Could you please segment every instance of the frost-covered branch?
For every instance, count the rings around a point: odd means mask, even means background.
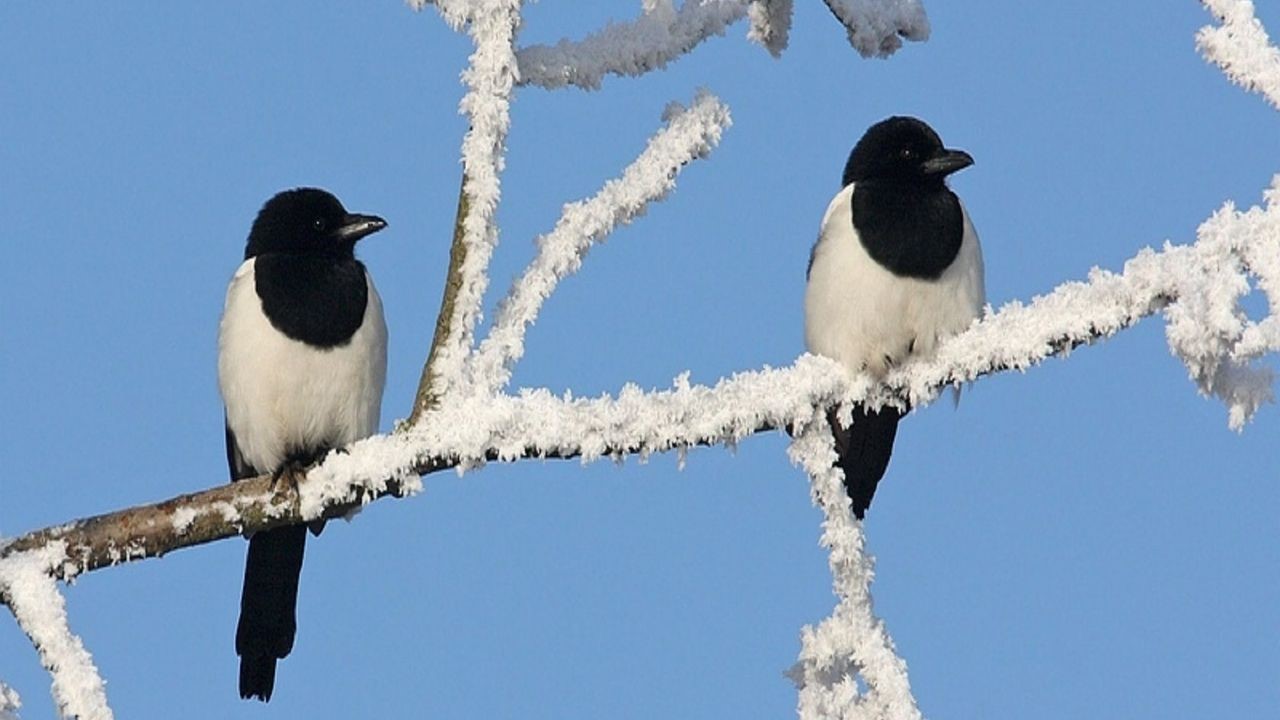
[[[470,352],[488,278],[487,269],[499,236],[495,216],[500,196],[500,175],[504,164],[505,142],[510,123],[510,97],[519,76],[514,46],[521,19],[521,0],[442,0],[436,3],[445,19],[456,26],[465,23],[476,47],[462,79],[468,90],[459,108],[470,119],[470,128],[462,142],[463,199],[459,204],[461,234],[457,246],[461,246],[456,273],[452,271],[448,283],[458,284],[451,297],[452,315],[446,324],[447,332],[433,347],[433,351],[423,371],[411,421],[415,423],[435,399],[442,396],[461,380],[464,360]]]
[[[12,554],[0,559],[0,597],[13,613],[19,625],[31,640],[39,655],[42,663],[52,676],[52,693],[61,717],[82,720],[111,720],[113,714],[107,703],[104,684],[89,654],[78,637],[70,632],[64,601],[50,572],[65,561],[64,545],[53,543],[36,550]],[[6,707],[16,700],[16,695],[0,684],[0,717],[7,713]]]
[[[301,481],[298,498],[272,494],[269,475],[152,505],[28,534],[0,551],[0,556],[62,540],[78,570],[86,570],[278,525],[340,515],[377,497],[415,493],[420,475],[454,466],[464,470],[492,461],[538,457],[594,459],[649,454],[706,445],[733,444],[753,433],[805,424],[816,410],[854,401],[928,403],[946,387],[1004,370],[1020,370],[1112,335],[1163,309],[1172,349],[1188,366],[1201,391],[1216,394],[1228,405],[1230,426],[1238,428],[1272,395],[1271,371],[1250,361],[1280,350],[1280,320],[1280,183],[1278,178],[1263,207],[1241,212],[1228,205],[1200,227],[1197,244],[1142,251],[1118,273],[1095,269],[1087,282],[1070,282],[1028,303],[1012,302],[942,345],[934,358],[905,364],[878,386],[866,375],[850,376],[828,358],[803,355],[790,367],[742,372],[712,385],[693,385],[682,375],[671,389],[647,392],[631,384],[616,395],[587,399],[556,396],[545,390],[525,390],[516,395],[469,394],[455,397],[403,432],[370,438],[328,456]],[[1253,278],[1268,296],[1274,314],[1258,321],[1248,319],[1238,305]]]
[[[1262,404],[1272,399],[1273,378],[1270,369],[1249,362],[1266,353],[1280,352],[1280,339],[1275,312],[1280,305],[1280,275],[1275,258],[1280,254],[1280,180],[1277,176],[1266,196],[1266,206],[1240,213],[1229,203],[1198,229],[1198,242],[1189,246],[1167,246],[1160,252],[1145,250],[1127,262],[1121,274],[1095,269],[1086,283],[1068,283],[1025,306],[1014,301],[942,347],[933,359],[909,365],[889,375],[888,384],[914,403],[932,400],[940,389],[939,379],[961,384],[999,368],[1021,368],[1076,345],[1112,335],[1158,309],[1165,309],[1169,347],[1185,364],[1202,393],[1216,395],[1228,406],[1230,427],[1239,430]],[[1240,299],[1251,290],[1251,275],[1270,300],[1273,315],[1257,323],[1241,310]]]
[[[764,46],[776,59],[788,45],[793,13],[793,0],[751,0],[748,11],[750,26],[748,38]]]
[[[725,28],[747,15],[747,8],[743,0],[686,0],[677,11],[670,0],[656,0],[648,5],[637,19],[624,23],[613,23],[580,41],[562,40],[553,46],[537,45],[521,49],[518,54],[522,83],[550,89],[571,85],[590,90],[599,88],[604,75],[639,76],[656,69],[664,68],[668,63],[689,52],[705,39],[724,34]]]
[[[522,356],[525,332],[561,279],[577,270],[590,247],[604,240],[619,224],[627,224],[645,212],[650,203],[660,200],[674,188],[676,176],[685,165],[708,154],[731,122],[728,108],[712,95],[703,91],[688,110],[673,102],[664,114],[667,126],[651,139],[642,154],[618,178],[611,180],[591,199],[567,204],[554,230],[537,239],[538,253],[500,306],[491,331],[470,363],[470,373],[476,384],[490,393],[509,382],[511,365]]]
[[[824,0],[830,11],[846,28],[850,44],[864,57],[888,57],[900,48],[904,37],[914,41],[925,41],[929,36],[930,26],[923,7],[918,0]]]
[[[727,27],[747,16],[751,25],[747,36],[777,57],[787,47],[793,12],[793,0],[685,0],[677,11],[672,0],[646,0],[643,13],[631,22],[613,23],[577,42],[564,39],[553,45],[535,45],[518,51],[522,83],[550,89],[573,86],[589,90],[598,89],[605,75],[636,77],[664,67],[711,37],[723,35]],[[833,15],[846,27],[851,45],[864,56],[886,57],[901,47],[903,37],[912,40],[927,40],[929,24],[920,0],[824,0]]]
[[[804,431],[794,439],[788,454],[810,475],[813,501],[825,514],[821,544],[829,549],[829,562],[838,603],[832,615],[815,627],[807,626],[802,630],[800,659],[789,673],[799,691],[799,715],[802,720],[889,718],[897,720],[918,720],[922,718],[910,689],[905,662],[898,655],[883,621],[875,617],[870,589],[874,574],[874,560],[866,551],[862,523],[853,518],[841,473],[833,467],[836,452],[822,413],[813,414]],[[860,691],[854,677],[860,677],[866,685],[866,693]]]
[[[1264,27],[1255,15],[1253,3],[1249,0],[1201,0],[1207,9],[1215,15],[1221,25],[1204,27],[1196,35],[1196,46],[1206,59],[1220,67],[1230,80],[1249,90],[1260,93],[1275,107],[1280,108],[1280,50],[1272,44]]]

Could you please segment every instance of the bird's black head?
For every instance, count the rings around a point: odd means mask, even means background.
[[[964,151],[945,148],[936,132],[927,124],[915,118],[894,116],[882,121],[869,128],[853,149],[845,166],[842,182],[843,186],[866,180],[882,180],[933,183],[941,184],[946,176],[974,163],[973,158]]]
[[[385,227],[387,223],[378,216],[349,213],[337,198],[327,191],[315,188],[299,188],[278,193],[265,203],[257,215],[248,238],[245,254],[246,259],[267,253],[325,255],[341,258],[354,257],[354,245],[360,239]]]

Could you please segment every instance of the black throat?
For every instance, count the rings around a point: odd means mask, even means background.
[[[364,265],[353,258],[339,258],[331,256],[270,253],[257,256],[254,267],[256,291],[265,314],[273,326],[288,337],[318,348],[332,348],[347,344],[362,323],[368,300],[368,289]]]
[[[952,263],[960,250],[964,229],[963,213],[958,198],[941,181],[921,183],[918,179],[909,180],[864,179],[856,183],[852,197],[852,222],[863,247],[876,262],[897,276],[936,280]]]

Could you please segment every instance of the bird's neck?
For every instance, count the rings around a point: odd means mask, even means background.
[[[255,287],[265,314],[275,328],[289,337],[319,348],[331,348],[347,344],[363,321],[368,300],[368,286],[364,267],[357,259],[315,255],[273,254],[259,255],[255,261]]]
[[[930,280],[937,279],[955,259],[962,243],[964,227],[963,213],[958,198],[941,182],[924,182],[914,179],[909,181],[893,180],[863,180],[856,183],[852,197],[852,221],[862,246],[876,262],[898,276]]]

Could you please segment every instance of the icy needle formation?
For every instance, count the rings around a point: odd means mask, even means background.
[[[471,374],[492,393],[506,384],[510,376],[510,366],[522,356],[525,330],[540,312],[543,303],[554,291],[560,280],[580,268],[583,258],[592,245],[603,240],[619,225],[629,223],[644,213],[650,203],[661,200],[674,188],[677,175],[685,165],[708,154],[731,123],[728,108],[709,93],[701,92],[688,110],[674,102],[663,116],[669,125],[650,140],[644,152],[618,178],[610,180],[592,199],[567,204],[553,231],[537,239],[538,253],[500,306],[491,331],[471,362]]]
[[[612,23],[581,41],[562,40],[554,46],[531,46],[518,53],[523,82],[550,89],[571,85],[590,90],[599,88],[604,74],[639,76],[656,69],[664,68],[668,63],[689,52],[705,39],[723,34],[726,27],[742,18],[747,10],[742,0],[687,0],[677,12],[668,0],[653,3],[637,20],[625,23]]]
[[[788,44],[793,10],[792,0],[752,0],[748,8],[750,27],[748,38],[761,44],[775,57],[779,57]]]
[[[711,37],[722,35],[727,27],[748,16],[750,20],[749,38],[765,47],[776,58],[787,46],[793,11],[792,0],[685,0],[677,11],[671,0],[645,0],[643,14],[632,22],[614,23],[580,41],[562,40],[554,46],[532,46],[519,51],[521,82],[550,89],[571,86],[589,90],[598,89],[605,75],[638,76],[664,67]],[[886,57],[901,47],[903,37],[912,40],[925,40],[930,26],[919,0],[825,0],[833,15],[846,27],[851,44],[864,56]]]
[[[504,163],[506,137],[510,124],[510,97],[519,77],[514,45],[521,20],[521,0],[437,0],[436,4],[445,20],[455,27],[466,25],[475,45],[469,66],[462,76],[467,92],[460,104],[460,111],[469,118],[470,128],[462,141],[463,191],[467,200],[467,213],[462,219],[462,239],[466,252],[458,280],[460,285],[453,307],[453,316],[448,323],[449,333],[435,352],[423,381],[432,384],[434,397],[444,396],[461,379],[463,364],[474,343],[474,334],[488,280],[487,269],[499,237],[495,216],[500,198],[500,176]],[[421,8],[427,0],[415,0],[410,5]]]
[[[1267,32],[1255,15],[1253,3],[1249,0],[1203,0],[1203,4],[1215,15],[1221,24],[1202,28],[1196,35],[1197,47],[1207,60],[1219,66],[1230,79],[1248,90],[1260,93],[1274,106],[1280,109],[1280,50],[1271,44]]]
[[[788,453],[810,476],[813,502],[825,513],[821,543],[830,550],[829,562],[838,603],[831,616],[815,627],[807,626],[802,630],[800,660],[789,673],[799,689],[798,709],[800,718],[888,718],[917,720],[922,718],[910,689],[905,662],[898,656],[884,623],[874,615],[870,587],[874,574],[874,561],[866,552],[862,524],[852,516],[842,474],[832,466],[836,456],[832,438],[822,413],[812,416],[804,431],[793,442]],[[860,677],[866,685],[866,692],[860,692],[853,678]]]
[[[43,666],[51,673],[53,696],[61,717],[82,720],[111,720],[113,714],[108,706],[103,682],[80,638],[72,634],[68,626],[65,604],[50,570],[65,561],[65,548],[59,544],[51,544],[39,550],[20,553],[0,559],[0,594],[37,650]],[[16,695],[1,686],[6,692],[0,694],[0,718],[11,700],[16,701]]]
[[[902,47],[902,38],[921,42],[929,36],[930,26],[922,6],[917,0],[825,0],[830,12],[846,27],[850,44],[864,57],[886,57]]]
[[[14,690],[0,681],[0,720],[19,720],[18,711],[21,707],[21,702],[19,694]]]

